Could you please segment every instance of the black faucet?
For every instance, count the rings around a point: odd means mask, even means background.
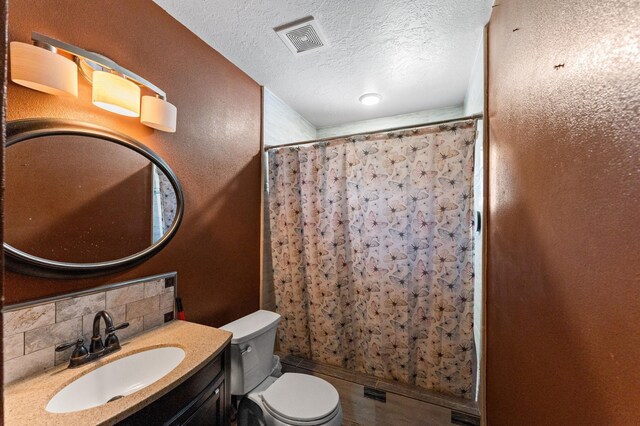
[[[70,359],[69,368],[77,367],[96,360],[104,356],[122,349],[115,331],[128,327],[130,323],[126,322],[114,327],[112,317],[107,311],[100,311],[95,315],[93,323],[93,334],[88,351],[84,345],[84,339],[79,339],[75,342],[61,345],[55,348],[56,351],[61,352],[75,345],[75,348]],[[106,335],[103,342],[100,331],[101,318],[105,323],[105,331]]]
[[[93,334],[90,346],[89,353],[98,353],[105,350],[109,350],[109,353],[119,350],[120,348],[119,340],[115,334],[115,331],[128,327],[129,323],[126,322],[115,327],[113,325],[113,321],[111,315],[106,311],[100,311],[95,316],[93,322]],[[100,327],[101,318],[105,323],[105,331],[106,335],[103,343],[101,338]]]

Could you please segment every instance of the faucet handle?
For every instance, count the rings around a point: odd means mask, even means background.
[[[56,353],[57,352],[62,352],[74,346],[75,346],[77,350],[79,348],[84,347],[84,339],[80,337],[77,341],[60,345],[55,348]]]
[[[70,358],[69,368],[73,368],[81,365],[88,359],[89,353],[87,349],[84,345],[84,338],[79,338],[76,342],[59,345],[55,349],[56,352],[61,352],[71,347],[76,346]]]
[[[76,346],[81,345],[84,343],[84,339],[78,339],[77,341],[69,343],[64,343],[60,345],[56,346],[56,352],[61,352],[65,351],[71,347],[72,346]]]
[[[129,326],[129,322],[125,322],[117,326],[115,326],[109,327],[105,330],[107,334],[110,334],[115,332],[115,331],[123,329],[128,327]]]
[[[76,346],[70,358],[70,362],[69,367],[72,368],[81,365],[83,360],[88,357],[89,353],[87,349],[84,345],[84,339],[81,338],[74,342],[60,345],[55,348],[55,352],[61,352],[71,347]]]
[[[115,331],[123,329],[128,327],[130,323],[126,322],[116,326],[109,327],[105,330],[107,334],[104,344],[106,348],[110,348],[114,347],[119,348],[120,346],[118,337],[115,335]]]

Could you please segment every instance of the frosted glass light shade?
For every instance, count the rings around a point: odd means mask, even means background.
[[[151,96],[142,96],[142,102],[141,123],[150,127],[166,132],[176,132],[177,112],[177,108],[172,104],[162,99]]]
[[[122,115],[132,117],[136,117],[140,116],[140,87],[134,83],[123,78],[117,75],[102,71],[94,71],[92,79],[93,86],[92,91],[92,100],[93,104],[108,111]]]
[[[364,105],[368,106],[372,106],[377,104],[381,101],[382,97],[382,96],[376,93],[367,93],[362,95],[359,99],[360,102]]]
[[[78,73],[76,63],[62,56],[31,44],[14,41],[10,43],[11,79],[14,83],[39,91],[55,95],[77,97],[78,84],[77,79]]]

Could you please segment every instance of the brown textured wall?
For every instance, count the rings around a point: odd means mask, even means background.
[[[9,39],[27,42],[33,30],[109,57],[161,87],[178,109],[177,133],[172,134],[155,131],[140,124],[137,119],[119,116],[94,107],[90,100],[90,84],[80,80],[78,99],[56,97],[8,83],[8,118],[55,117],[87,121],[121,131],[144,143],[164,158],[180,179],[185,193],[185,215],[181,226],[173,240],[158,255],[132,270],[106,277],[78,280],[58,280],[42,279],[8,272],[6,276],[6,300],[11,303],[169,271],[178,271],[178,289],[183,300],[188,319],[206,324],[219,325],[258,308],[259,300],[259,256],[261,93],[259,85],[149,0],[110,1],[42,0],[36,6],[22,0],[10,0]]]
[[[487,311],[487,419],[489,425],[632,425],[640,419],[640,224],[640,123],[638,119],[640,100],[640,15],[637,1],[527,0],[502,0],[494,7],[489,30],[489,197]]]

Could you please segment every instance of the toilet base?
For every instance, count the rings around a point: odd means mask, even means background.
[[[262,408],[257,404],[248,398],[243,398],[240,402],[238,408],[237,417],[237,426],[267,426],[267,424],[263,414]]]

